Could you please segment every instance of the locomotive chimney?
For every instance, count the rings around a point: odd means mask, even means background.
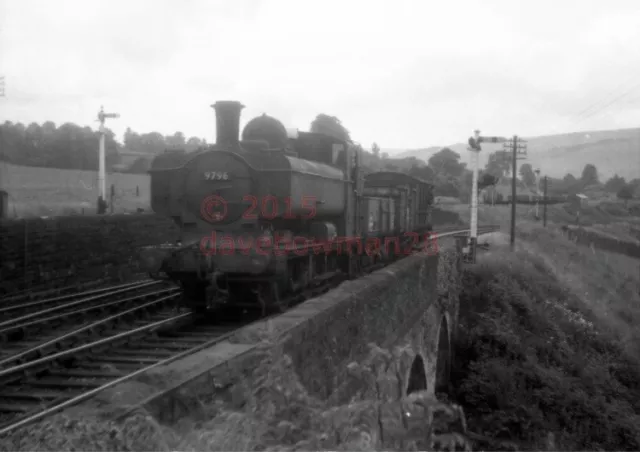
[[[233,146],[239,144],[240,113],[244,105],[237,101],[219,101],[212,105],[216,113],[216,145],[224,145]]]

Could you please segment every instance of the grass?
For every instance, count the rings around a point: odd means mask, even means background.
[[[628,209],[635,209],[635,204],[630,203],[627,210],[622,203],[605,201],[593,203],[583,209],[580,218],[580,225],[607,224],[625,222],[631,227],[640,227],[640,218]],[[511,205],[494,205],[480,204],[478,210],[478,224],[500,224],[505,230],[509,230],[511,218]],[[570,212],[568,205],[564,204],[548,205],[547,216],[548,224],[575,224],[576,216]],[[531,224],[542,224],[542,206],[539,207],[538,215],[539,219],[535,218],[535,205],[516,204],[516,226]],[[469,204],[450,204],[440,207],[444,210],[450,210],[459,214],[467,224],[470,220],[470,209]]]
[[[637,320],[640,315],[640,282],[635,261],[636,273],[620,271],[629,263],[629,258],[575,246],[564,238],[558,228],[544,229],[529,225],[520,230],[518,250],[514,253],[508,252],[504,234],[494,234],[492,251],[480,256],[478,264],[465,272],[465,289],[461,302],[460,335],[456,344],[457,358],[453,375],[454,399],[464,405],[470,429],[494,438],[506,438],[517,443],[521,450],[546,450],[550,434],[555,438],[554,450],[640,450],[640,331]]]
[[[97,172],[91,171],[69,170],[50,168],[26,167],[0,162],[0,188],[9,193],[9,216],[14,217],[47,216],[77,214],[91,214],[95,213],[98,195]],[[106,176],[106,188],[109,197],[111,184],[115,185],[114,213],[135,212],[137,208],[148,210],[150,206],[150,180],[148,175],[113,173]],[[135,195],[138,187],[139,196]]]

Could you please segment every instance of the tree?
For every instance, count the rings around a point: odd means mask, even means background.
[[[606,181],[604,186],[605,190],[612,193],[616,193],[623,188],[626,184],[625,177],[620,177],[616,174]]]
[[[420,178],[427,181],[433,181],[435,175],[433,171],[430,167],[426,166],[421,166],[415,163],[414,163],[409,170],[409,175]]]
[[[567,173],[564,177],[563,180],[565,183],[569,184],[573,184],[578,181],[577,180],[571,173]]]
[[[448,148],[444,148],[431,156],[428,161],[428,166],[437,174],[443,173],[444,175],[456,178],[461,176],[467,164],[459,163],[460,155]]]
[[[351,140],[349,132],[342,124],[340,120],[336,117],[324,114],[320,114],[311,122],[310,131],[314,133],[321,133],[351,143]]]
[[[493,175],[488,173],[484,173],[479,179],[478,184],[478,190],[480,191],[485,188],[491,186],[495,186],[499,180],[499,177],[497,177]]]
[[[132,131],[133,130],[128,126],[124,134],[123,141],[125,148],[129,151],[139,151],[141,147],[141,139],[140,135]]]
[[[497,151],[489,155],[488,161],[484,171],[497,177],[502,177],[509,173],[511,166],[511,161],[508,154],[504,151]]]
[[[598,172],[596,167],[592,164],[586,164],[582,172],[581,181],[584,187],[595,184],[599,184]]]
[[[184,134],[181,132],[175,132],[173,135],[165,137],[165,142],[166,147],[176,149],[181,149],[185,147],[186,142]]]
[[[372,146],[372,153],[375,155],[373,156],[379,157],[380,151],[380,149],[378,145],[374,142]]]
[[[57,127],[55,123],[47,121],[40,125],[32,123],[26,127],[22,124],[7,121],[0,125],[0,158],[18,165],[91,170],[98,170],[98,152],[100,133],[88,127],[82,127],[72,123],[65,123]],[[151,154],[158,154],[171,147],[187,148],[182,131],[165,138],[158,132],[139,134],[127,127],[123,137],[124,146],[130,151],[145,152]],[[108,127],[105,132],[105,143],[107,170],[120,161],[120,150],[122,146],[116,139],[115,134]],[[206,145],[206,140],[190,139],[190,145],[193,149]]]
[[[524,183],[528,187],[535,186],[536,180],[536,176],[530,163],[524,163],[520,168],[519,172]]]
[[[196,150],[201,147],[205,146],[206,143],[202,140],[196,137],[190,137],[187,141],[185,146],[188,153]]]
[[[620,199],[624,200],[625,206],[627,206],[629,200],[633,198],[634,191],[632,187],[628,184],[626,184],[622,187],[621,187],[617,193],[617,197]]]

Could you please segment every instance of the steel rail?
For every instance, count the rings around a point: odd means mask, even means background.
[[[73,292],[50,298],[46,298],[30,301],[33,303],[38,303],[63,300],[67,298],[72,298],[93,295],[103,292],[123,288],[129,286],[146,283],[151,281],[153,281],[147,278],[146,279],[123,284],[117,285],[110,285],[81,292]],[[9,302],[19,302],[24,300],[27,296],[19,295],[21,296],[9,296],[0,298],[0,304],[6,304]],[[53,288],[52,290],[39,292],[44,293],[55,291]],[[64,289],[70,289],[74,286],[70,286]],[[27,290],[25,293],[30,294]]]
[[[21,372],[32,367],[50,362],[60,358],[68,357],[83,350],[87,347],[98,345],[108,342],[112,339],[115,340],[121,335],[142,330],[149,327],[148,325],[139,328],[112,336],[78,347],[63,351],[6,369],[0,371],[0,378],[5,377],[14,373]],[[172,294],[117,314],[93,323],[56,338],[44,344],[37,346],[22,354],[37,350],[72,337],[80,333],[97,327],[106,324],[131,313],[145,309],[153,305],[172,299],[176,298],[181,294]],[[10,361],[14,357],[10,357],[0,362],[3,365],[6,361]]]
[[[132,296],[127,298],[112,301],[60,314],[35,320],[21,324],[13,325],[3,329],[0,329],[0,336],[22,329],[24,329],[67,317],[82,314],[90,311],[102,309],[115,306],[120,304],[124,304],[144,298],[168,292],[174,292],[180,290],[179,286],[173,288],[169,288],[155,292],[151,292]]]
[[[101,392],[136,377],[157,367],[166,365],[204,349],[208,348],[226,339],[236,333],[237,329],[216,337],[204,343],[191,348],[165,359],[118,378],[105,384],[60,403],[0,429],[0,436],[4,435],[18,428],[44,418],[60,411],[89,399]],[[185,313],[170,319],[164,320],[165,323],[188,317],[191,313]],[[254,321],[241,325],[238,329],[252,324],[258,321]],[[262,321],[271,317],[258,320]]]
[[[90,297],[84,298],[41,310],[17,317],[12,318],[6,321],[0,323],[0,327],[5,327],[17,322],[39,317],[39,316],[53,312],[93,301],[127,292],[134,290],[143,289],[150,286],[159,284],[159,281],[153,281],[135,286],[127,287],[121,289]],[[30,304],[18,306],[12,306],[8,308],[0,309],[0,314],[4,311],[22,309],[31,305],[44,304],[41,302],[36,302]]]
[[[31,354],[55,344],[71,338],[85,332],[123,317],[129,314],[146,309],[154,305],[176,298],[181,294],[178,293],[157,299],[105,318],[87,325],[38,345],[22,352],[8,357],[0,361],[0,366],[6,365],[7,363],[15,361],[26,355]],[[0,377],[7,375],[6,372],[16,368],[12,368],[4,370],[0,370]],[[174,291],[177,289],[168,289],[162,292]],[[33,363],[36,361],[31,361],[25,364]]]

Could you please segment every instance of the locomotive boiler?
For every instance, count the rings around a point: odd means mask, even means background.
[[[275,118],[265,115],[251,119],[240,133],[240,115],[243,105],[235,101],[219,101],[213,105],[216,115],[216,144],[192,153],[170,152],[157,156],[151,167],[151,205],[155,213],[172,218],[180,228],[181,236],[179,243],[144,249],[143,254],[149,271],[154,277],[170,279],[181,283],[186,304],[194,310],[206,310],[221,304],[260,307],[264,314],[272,309],[285,309],[294,295],[330,279],[357,277],[363,268],[380,260],[393,258],[387,250],[378,246],[375,252],[363,252],[362,246],[368,238],[398,237],[407,231],[420,232],[429,227],[429,207],[432,202],[432,185],[402,173],[381,172],[364,175],[361,148],[329,135],[302,131],[292,134]]]

